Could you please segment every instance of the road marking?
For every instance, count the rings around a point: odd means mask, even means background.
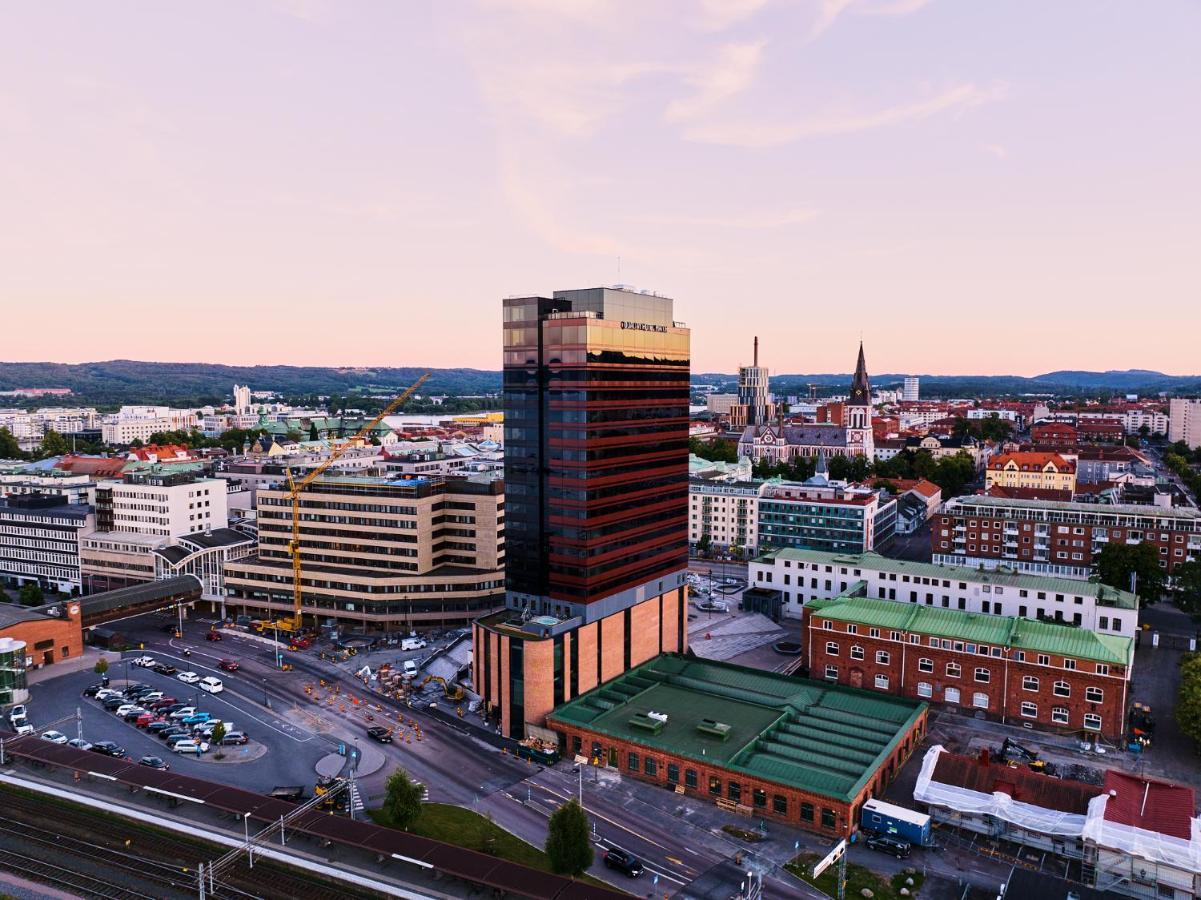
[[[664,870],[656,867],[643,860],[643,864],[644,870],[660,877],[674,882],[683,886],[689,883],[688,882],[675,876],[675,875]],[[617,846],[611,841],[604,838],[597,838],[596,845],[603,847],[606,843],[613,847]]]
[[[593,810],[585,810],[590,814],[601,820],[665,851],[669,849],[663,845]],[[531,782],[532,784],[561,799],[567,801],[575,798],[564,795],[536,782]]]
[[[698,852],[688,847],[684,847],[683,849],[687,852],[691,853],[694,855],[700,855]]]

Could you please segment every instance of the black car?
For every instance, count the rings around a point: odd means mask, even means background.
[[[892,855],[900,860],[910,856],[911,846],[909,842],[886,835],[878,835],[869,838],[864,842],[867,848]]]
[[[94,697],[99,691],[105,687],[104,683],[99,682],[90,685],[83,690],[83,695],[89,697]]]
[[[165,770],[169,769],[169,765],[161,758],[156,756],[144,756],[139,760],[139,764],[148,767],[160,770]]]
[[[640,876],[644,870],[640,861],[632,854],[618,848],[613,848],[607,851],[603,859],[604,864],[607,868],[616,869],[631,878]]]
[[[112,757],[119,758],[124,757],[126,753],[125,749],[121,747],[114,742],[108,741],[100,741],[102,742],[93,743],[90,749],[91,751]]]
[[[367,735],[371,738],[381,743],[391,743],[393,739],[389,729],[382,726],[374,726],[367,729]]]
[[[173,737],[183,737],[190,736],[190,731],[173,723],[169,723],[167,728],[158,729],[157,736],[165,741],[169,740]]]
[[[109,711],[114,711],[128,702],[124,697],[109,697],[102,702],[103,708]]]
[[[152,668],[153,671],[159,674],[170,676],[177,674],[178,669],[172,665],[160,662],[155,664]]]
[[[186,707],[192,704],[180,702],[174,702],[163,707],[156,709],[156,711],[168,715]]]
[[[125,722],[135,722],[141,716],[147,713],[147,710],[141,707],[135,707],[134,709],[128,712],[122,717]]]
[[[165,721],[155,721],[149,723],[146,728],[147,732],[153,735],[155,735],[173,726],[170,723]]]

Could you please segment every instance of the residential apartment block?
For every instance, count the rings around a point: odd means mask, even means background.
[[[1095,559],[1106,544],[1150,542],[1156,546],[1161,566],[1171,575],[1178,564],[1201,557],[1201,511],[1183,507],[1162,507],[1126,504],[1112,505],[1015,499],[983,496],[965,496],[946,501],[932,525],[932,561],[937,564],[992,568],[1004,566],[1017,571],[1081,579],[1091,578]]]
[[[1134,647],[1132,636],[1095,633],[1086,629],[1025,618],[990,615],[858,596],[814,600],[805,606],[803,638],[804,653],[811,677],[969,710],[1006,723],[1066,732],[1096,733],[1115,741],[1123,736]]]
[[[758,550],[758,521],[759,499],[764,486],[762,482],[725,482],[694,477],[689,484],[689,544],[695,548],[707,542],[713,549],[722,551],[739,547],[748,554]]]
[[[993,457],[988,463],[985,476],[987,489],[993,487],[1052,490],[1074,492],[1076,484],[1076,463],[1057,454],[1030,451],[1006,453]]]
[[[799,619],[806,603],[855,594],[876,599],[987,615],[1029,618],[1067,624],[1098,633],[1132,636],[1137,628],[1138,603],[1135,595],[1098,583],[1059,578],[1022,575],[1012,572],[912,562],[887,558],[874,553],[835,554],[801,550],[781,550],[766,554],[750,563],[749,576],[752,586],[782,591],[784,615]]]
[[[325,474],[300,493],[300,549],[303,568],[303,614],[319,623],[335,622],[367,631],[458,627],[503,605],[504,485],[500,479],[427,477],[404,479]],[[255,554],[225,564],[226,611],[270,618],[291,613],[294,607],[290,552],[292,518],[290,494],[284,485],[257,490],[258,547]]]
[[[1182,440],[1191,448],[1195,449],[1201,446],[1201,399],[1174,398],[1170,402],[1169,415],[1168,440],[1174,443]]]
[[[68,503],[66,497],[29,494],[0,498],[0,580],[12,588],[28,583],[37,583],[47,590],[69,592],[81,590],[81,575],[79,549],[81,533],[90,530],[93,524],[92,511],[88,506]]]
[[[106,417],[101,425],[101,436],[104,443],[114,445],[128,445],[135,440],[146,441],[155,433],[181,430],[185,431],[198,427],[200,421],[194,411],[174,409],[162,406],[123,406],[118,413]]]

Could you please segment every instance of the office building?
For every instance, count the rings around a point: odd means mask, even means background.
[[[751,562],[749,575],[752,586],[781,591],[784,615],[799,619],[807,602],[852,594],[904,603],[991,615],[1036,619],[1072,625],[1102,634],[1133,636],[1137,628],[1138,604],[1135,595],[1099,583],[989,570],[895,560],[875,554],[836,554],[793,549],[770,552]]]
[[[161,472],[153,469],[149,471],[128,473],[120,480],[99,482],[96,491],[96,530],[170,537],[228,527],[227,481],[221,479],[200,477],[190,472]]]
[[[948,500],[932,525],[932,557],[933,563],[993,569],[1003,566],[1024,573],[1045,574],[1076,579],[1090,579],[1096,558],[1108,543],[1153,543],[1169,579],[1179,564],[1201,558],[1201,512],[1191,508],[1123,504],[1107,505],[980,496],[965,496]]]
[[[918,376],[906,376],[903,383],[902,402],[918,402],[920,399],[920,380]]]
[[[0,579],[9,587],[17,588],[26,583],[37,583],[46,591],[76,592],[81,589],[80,549],[80,534],[91,529],[93,524],[92,511],[88,506],[68,503],[66,497],[34,494],[8,496],[0,500]]]
[[[757,546],[764,551],[788,548],[844,553],[860,553],[887,546],[895,536],[897,520],[897,500],[880,489],[838,481],[829,481],[820,474],[802,483],[770,481],[764,484],[758,505],[758,527]]]
[[[772,819],[835,839],[849,837],[858,827],[860,807],[870,798],[881,796],[926,733],[928,706],[921,702],[709,661],[666,653],[632,669],[611,683],[556,708],[549,722],[565,738],[567,753],[585,757],[628,776],[713,803],[751,819]]]
[[[549,297],[508,298],[504,302],[504,436],[506,493],[506,610],[474,624],[473,682],[505,734],[524,736],[528,726],[541,727],[552,708],[665,651],[686,650],[686,575],[688,555],[688,458],[689,330],[674,319],[672,299],[616,287],[560,291]]]
[[[1172,398],[1169,405],[1168,422],[1168,438],[1171,443],[1183,442],[1193,449],[1201,448],[1201,399]]]
[[[751,366],[739,367],[738,401],[730,410],[730,425],[734,428],[744,428],[749,425],[759,425],[767,423],[775,417],[776,411],[775,405],[770,402],[768,369],[759,365],[759,343],[757,335],[754,339],[753,361]]]
[[[1066,733],[1091,732],[1117,742],[1123,737],[1134,651],[1132,636],[1097,633],[1071,625],[856,596],[813,600],[805,606],[802,641],[810,677],[959,708],[1001,722]]]
[[[739,403],[739,394],[729,394],[711,393],[706,398],[706,408],[708,412],[721,416],[729,416],[734,407]]]
[[[503,605],[505,502],[503,481],[490,477],[421,477],[398,479],[325,473],[300,494],[300,548],[302,564],[303,612],[306,622],[372,632],[461,627],[478,616]],[[283,483],[257,489],[258,552],[225,562],[226,613],[273,618],[292,614],[294,607],[290,546],[292,522],[290,494]],[[206,549],[201,536],[192,535],[188,540],[202,556]]]

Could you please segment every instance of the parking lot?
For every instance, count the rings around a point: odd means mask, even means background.
[[[90,742],[111,741],[124,748],[131,759],[159,755],[176,771],[258,791],[286,784],[312,785],[316,761],[331,752],[331,743],[292,723],[281,721],[254,699],[255,685],[233,674],[191,659],[171,659],[156,653],[155,658],[201,675],[214,675],[222,680],[226,690],[212,695],[169,675],[158,674],[147,668],[129,666],[128,680],[143,683],[228,723],[249,737],[248,745],[221,747],[225,758],[217,762],[213,749],[202,758],[171,752],[162,740],[105,710],[96,700],[83,696],[83,690],[100,679],[91,671],[75,672],[34,685],[31,689],[30,722],[39,729],[51,727],[73,739],[79,734],[75,711],[79,711],[83,739]],[[110,668],[111,687],[120,688],[127,680],[125,663]]]

